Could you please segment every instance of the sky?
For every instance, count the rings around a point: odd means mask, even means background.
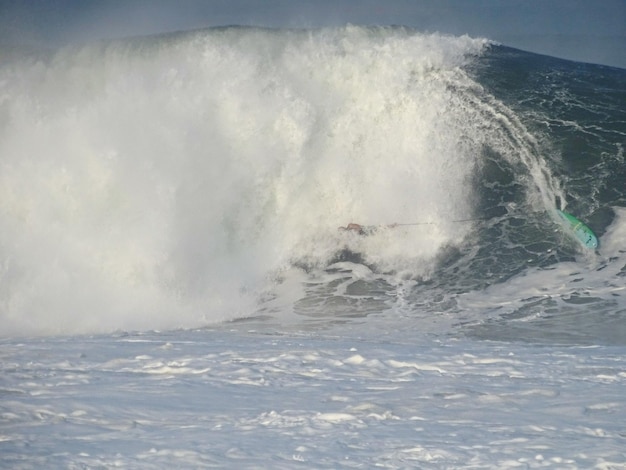
[[[271,27],[310,28],[351,24],[405,25],[421,31],[488,38],[513,47],[563,58],[626,68],[626,0],[122,0],[0,0],[0,43],[13,43],[56,46],[68,43],[228,25],[251,25]]]

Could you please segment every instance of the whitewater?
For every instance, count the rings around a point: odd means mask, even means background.
[[[485,39],[421,33],[405,28],[347,26],[313,31],[228,27],[39,50],[3,46],[0,51],[0,468],[559,468],[626,469],[626,301],[625,70],[571,62],[511,49]],[[556,209],[568,210],[589,225],[601,239],[597,251],[585,249],[560,225]],[[339,229],[352,221],[372,226],[367,235]]]

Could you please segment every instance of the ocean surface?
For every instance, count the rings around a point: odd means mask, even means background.
[[[0,468],[573,468],[626,469],[626,69],[567,61],[513,49],[486,39],[422,33],[406,28],[348,26],[314,30],[281,30],[229,27],[40,50],[9,46],[0,49]],[[599,249],[588,250],[559,222],[558,208],[574,215],[597,233]],[[352,222],[368,226],[365,234],[339,229]]]

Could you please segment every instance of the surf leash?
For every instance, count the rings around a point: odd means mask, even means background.
[[[432,225],[439,224],[439,222],[414,222],[412,223],[402,223],[390,224],[389,226],[393,227],[394,226],[405,226],[428,225]],[[473,218],[453,220],[449,222],[455,223],[470,222],[475,221],[488,220],[488,218],[484,217],[480,218]]]

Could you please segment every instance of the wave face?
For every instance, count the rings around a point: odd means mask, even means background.
[[[68,48],[40,55],[12,53],[0,68],[0,326],[6,335],[65,334],[200,327],[245,316],[323,324],[375,314],[429,328],[435,318],[463,319],[464,333],[501,336],[502,305],[514,305],[507,314],[527,319],[528,302],[569,307],[568,298],[588,297],[575,282],[582,276],[586,289],[604,290],[598,301],[608,311],[625,316],[620,293],[609,287],[624,276],[624,259],[619,242],[625,223],[624,157],[626,74],[623,70],[572,63],[525,53],[475,39],[419,34],[407,29],[351,27],[311,31],[266,30],[234,27]],[[589,223],[602,237],[601,254],[586,256],[559,231],[553,216],[561,205]],[[350,221],[382,227],[366,237],[337,229]],[[567,277],[581,261],[593,265],[587,274]],[[498,294],[517,285],[516,301]],[[547,291],[528,294],[540,284]]]

